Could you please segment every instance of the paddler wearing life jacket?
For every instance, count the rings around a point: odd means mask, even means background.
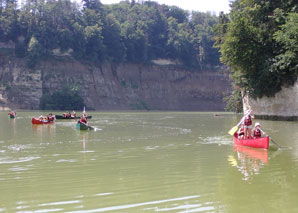
[[[76,117],[76,113],[73,109],[73,117]]]
[[[15,112],[12,110],[7,114],[10,115],[16,116],[16,112]]]
[[[87,120],[85,116],[81,116],[81,118],[78,122],[78,123],[82,123],[87,125]]]
[[[66,118],[70,118],[71,117],[71,113],[69,112],[65,113],[62,115]]]
[[[260,123],[256,122],[255,125],[255,127],[253,129],[253,137],[256,138],[261,138],[262,137],[262,133],[265,134],[267,133],[261,131],[260,127],[261,127]]]
[[[252,110],[247,110],[246,113],[246,115],[245,115],[243,123],[244,127],[244,139],[248,139],[251,138],[252,123],[252,119],[255,118]]]
[[[49,122],[53,122],[55,119],[55,118],[51,112],[47,117],[47,118]]]
[[[239,139],[243,139],[244,135],[244,125],[242,124],[240,129],[238,131],[238,137]]]

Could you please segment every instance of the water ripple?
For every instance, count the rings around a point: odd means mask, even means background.
[[[21,158],[17,159],[19,160],[3,160],[3,162],[1,158],[0,160],[0,164],[9,164],[18,163],[31,161],[37,159],[41,158],[39,157],[23,157]]]
[[[49,203],[39,204],[39,206],[52,206],[61,205],[72,204],[81,203],[81,200],[73,200],[69,201],[62,201]]]
[[[214,137],[199,138],[203,140],[201,143],[204,144],[211,144],[226,145],[233,144],[233,142],[231,138],[229,136],[229,138],[221,136],[212,136]]]
[[[78,161],[74,159],[60,159],[55,162],[59,163],[64,162],[68,162],[73,163]]]
[[[33,212],[37,213],[41,213],[54,212],[63,211],[63,209],[44,209],[35,211]]]
[[[28,170],[28,168],[18,167],[12,167],[14,168],[10,168],[9,170],[15,172],[24,171]]]
[[[194,195],[192,196],[188,196],[176,198],[164,200],[153,201],[141,203],[131,204],[118,206],[114,206],[102,208],[97,209],[85,210],[83,211],[86,213],[98,212],[111,211],[127,209],[132,208],[149,205],[155,204],[159,204],[164,203],[176,201],[187,200],[200,197],[200,195]],[[74,212],[81,212],[79,211],[71,211]]]
[[[95,196],[103,196],[115,194],[112,192],[106,192],[108,193],[103,193],[95,194]]]

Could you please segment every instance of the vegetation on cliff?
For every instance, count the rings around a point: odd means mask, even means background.
[[[47,94],[49,93],[44,93],[40,101],[40,109],[45,110],[81,110],[85,106],[83,98],[80,96],[78,88],[75,87],[65,86],[60,90],[56,91],[51,95]]]
[[[230,14],[221,14],[219,18],[219,23],[214,27],[216,46],[220,49],[222,62],[229,66],[231,71],[231,75],[235,83],[235,90],[240,90],[248,92],[252,97],[272,96],[281,89],[281,86],[292,85],[297,80],[298,70],[298,9],[296,1],[292,0],[286,1],[243,0],[236,0],[232,2],[232,9]],[[234,97],[230,100],[239,100],[239,92],[233,92],[238,97]]]
[[[104,5],[98,0],[83,0],[83,5],[67,0],[46,1],[40,0],[25,0],[21,6],[17,6],[17,0],[0,0],[0,42],[7,42],[11,40],[16,44],[15,51],[16,56],[29,58],[29,65],[34,65],[38,59],[54,55],[55,51],[66,53],[76,60],[97,62],[129,62],[148,63],[155,59],[164,58],[177,61],[188,67],[203,68],[207,65],[219,65],[219,51],[214,46],[212,27],[218,22],[218,17],[210,13],[189,12],[174,6],[161,5],[152,1],[145,1],[141,4],[133,0],[111,5]]]

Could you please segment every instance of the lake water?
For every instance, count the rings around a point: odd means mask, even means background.
[[[227,132],[239,122],[241,115],[221,113],[216,116],[212,113],[188,112],[88,112],[94,117],[88,121],[97,131],[81,131],[75,129],[75,121],[65,121],[57,120],[55,124],[47,125],[31,125],[31,118],[46,113],[35,111],[17,112],[17,119],[8,118],[7,112],[0,112],[0,212],[154,212],[158,211],[165,212],[298,212],[298,122],[291,122],[258,120],[266,132],[283,148],[279,149],[271,142],[269,150],[233,146],[233,139]]]

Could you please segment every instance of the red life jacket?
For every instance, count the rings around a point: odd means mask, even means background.
[[[81,123],[85,123],[86,125],[87,121],[86,118],[84,118],[80,119],[80,121]]]
[[[252,124],[252,120],[250,115],[247,115],[244,120],[244,125],[247,126],[253,125]]]
[[[259,128],[258,128],[254,130],[253,135],[255,138],[260,138],[261,136],[261,132]]]

